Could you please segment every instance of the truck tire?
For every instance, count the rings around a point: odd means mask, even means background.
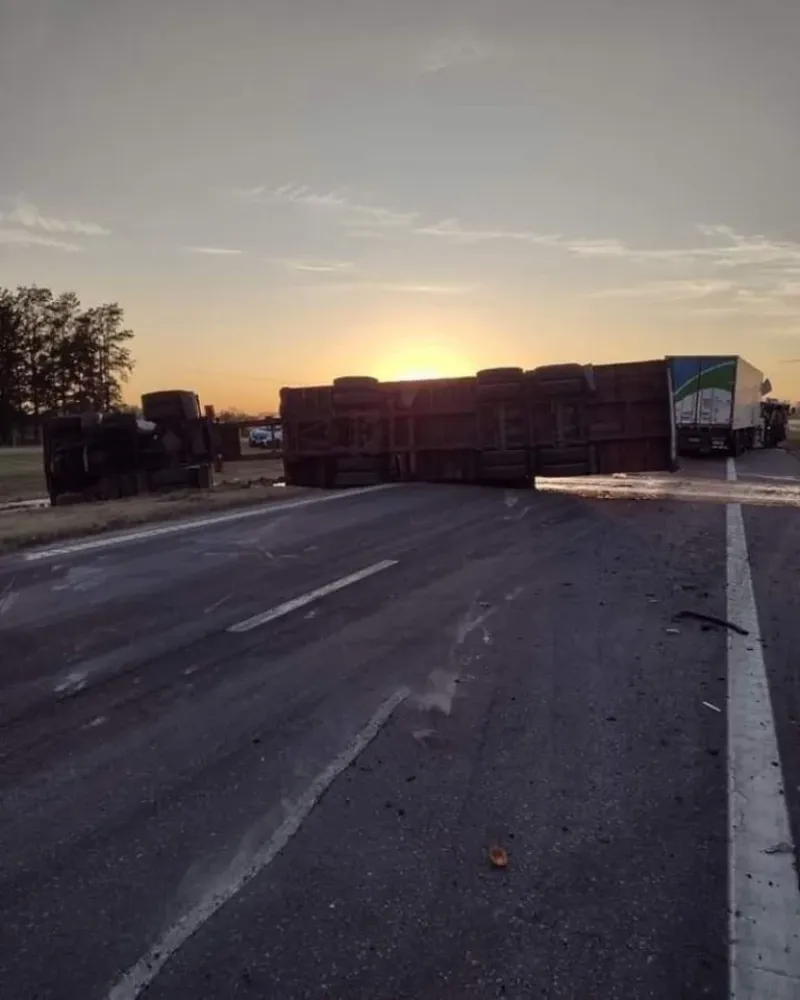
[[[594,390],[593,383],[590,379],[590,374],[586,367],[576,363],[541,366],[525,372],[525,377],[534,390],[553,395],[587,395]]]
[[[500,384],[513,383],[521,381],[524,375],[523,369],[516,367],[501,367],[499,368],[488,369],[477,371],[476,378],[479,384]]]
[[[354,408],[358,409],[375,407],[379,405],[382,399],[379,387],[379,382],[376,378],[355,376],[347,376],[334,379],[331,398],[334,410]]]
[[[380,384],[377,378],[366,376],[346,376],[333,379],[333,384],[334,389],[343,390],[356,389],[360,390],[377,388]]]

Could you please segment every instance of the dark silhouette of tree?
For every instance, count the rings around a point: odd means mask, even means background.
[[[26,285],[13,291],[0,287],[0,443],[10,444],[22,433],[30,429],[37,437],[43,418],[58,412],[78,412],[85,409],[108,410],[122,405],[122,388],[135,366],[129,345],[134,333],[124,325],[124,312],[117,303],[108,303],[83,309],[75,293],[69,292],[56,296],[48,289]]]
[[[25,362],[19,318],[12,293],[5,289],[0,288],[0,442],[7,444],[13,443],[13,432],[15,425],[23,411],[27,395],[24,372]]]

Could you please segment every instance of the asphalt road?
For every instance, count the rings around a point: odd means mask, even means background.
[[[759,875],[733,869],[728,798],[751,749],[774,727],[779,749],[768,778],[786,786],[771,796],[791,818],[785,842],[752,848],[744,799],[743,848],[767,857],[770,891],[798,892],[791,848],[800,833],[800,608],[795,583],[800,552],[800,463],[782,452],[740,458],[737,483],[727,483],[724,460],[689,463],[678,476],[572,484],[530,492],[430,486],[389,488],[99,547],[47,551],[0,560],[0,993],[16,1000],[146,1000],[484,998],[726,998],[800,997],[796,952],[781,946],[780,912],[758,913],[752,922],[760,986],[733,980],[728,908],[730,884]],[[726,619],[744,600],[731,591],[730,499],[741,500],[753,595],[763,640],[674,614],[691,610]],[[747,698],[732,724],[729,663],[764,653],[770,718],[750,717]],[[493,869],[487,856],[494,845],[507,851],[508,866]]]

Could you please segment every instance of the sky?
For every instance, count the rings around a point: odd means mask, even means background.
[[[263,412],[276,406],[279,386],[326,382],[338,375],[370,374],[385,378],[466,374],[489,366],[636,360],[683,353],[739,353],[766,372],[778,394],[800,400],[800,5],[794,0],[389,0],[0,0],[0,285],[34,284],[75,291],[86,304],[118,300],[133,331],[137,366],[126,395],[162,388],[194,388],[205,402]]]

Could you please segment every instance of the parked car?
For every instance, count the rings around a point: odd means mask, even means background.
[[[252,428],[249,433],[248,443],[251,448],[266,448],[269,443],[269,435],[266,428]]]
[[[280,447],[282,443],[282,428],[278,425],[268,427],[252,428],[249,433],[248,443],[251,448],[263,448],[267,449]]]

